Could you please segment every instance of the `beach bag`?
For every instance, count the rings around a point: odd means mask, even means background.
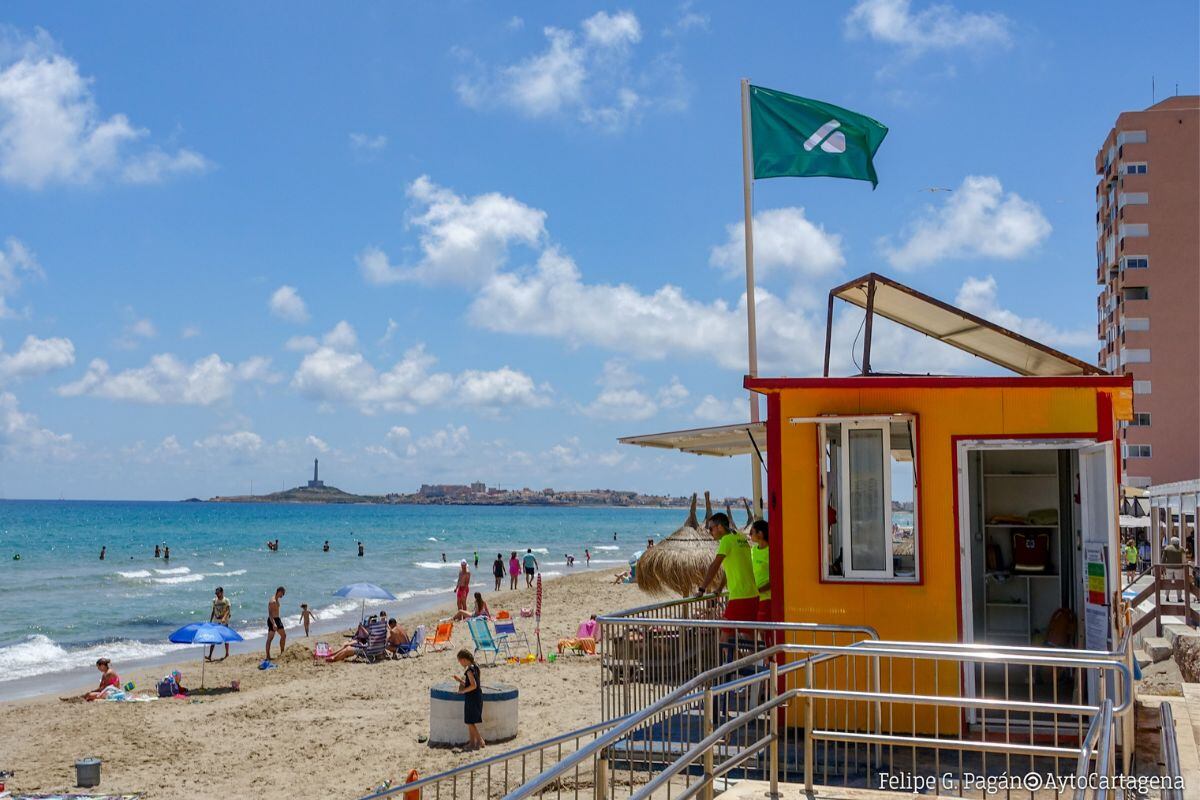
[[[1074,646],[1077,630],[1077,617],[1069,608],[1059,608],[1052,615],[1048,623],[1044,642],[1050,647],[1069,648]]]
[[[178,692],[178,686],[173,678],[169,676],[157,682],[157,695],[161,698],[170,698],[175,696]]]
[[[529,618],[534,616],[533,610],[528,608],[521,608],[520,613],[521,617],[525,618]]]

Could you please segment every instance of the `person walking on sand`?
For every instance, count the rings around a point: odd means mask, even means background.
[[[585,566],[590,566],[590,550],[585,548]]]
[[[512,551],[509,561],[510,590],[517,590],[518,584],[521,568],[516,551]]]
[[[221,625],[228,626],[231,618],[231,602],[224,594],[223,587],[218,586],[215,590],[210,615],[210,621]],[[212,644],[208,649],[206,660],[211,661],[216,644]],[[229,657],[229,643],[225,642],[225,653],[223,659]]]
[[[458,575],[455,589],[457,609],[465,612],[469,591],[471,573],[465,560],[460,560],[460,571]]]
[[[272,642],[275,636],[279,635],[279,656],[282,657],[286,644],[286,634],[280,614],[280,601],[285,595],[285,587],[279,586],[268,604],[267,627],[267,632],[265,648],[266,660],[270,662],[270,651]]]
[[[501,553],[498,553],[492,567],[495,584],[494,591],[500,591],[505,572],[502,555]]]
[[[458,692],[464,694],[464,722],[468,729],[469,739],[466,750],[478,750],[486,746],[478,727],[482,723],[483,709],[483,695],[480,680],[480,670],[471,653],[464,648],[457,653],[457,660],[465,670],[463,676],[453,676],[458,684]]]
[[[531,548],[527,548],[527,552],[523,558],[523,562],[527,588],[532,587],[535,574],[539,567],[536,557],[533,554]]]
[[[315,617],[306,603],[301,603],[301,619],[304,629],[304,634],[306,638],[309,636],[310,623]]]

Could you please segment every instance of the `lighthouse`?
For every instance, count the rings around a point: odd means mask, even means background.
[[[318,470],[319,464],[318,459],[314,459],[314,467],[313,478],[308,483],[308,488],[313,489],[317,489],[324,488],[324,484],[323,481],[319,480],[319,474]]]

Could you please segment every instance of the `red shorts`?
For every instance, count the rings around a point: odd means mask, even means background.
[[[757,597],[750,598],[732,599],[727,602],[724,613],[724,619],[731,621],[741,621],[752,622],[758,620],[758,607],[759,601]],[[733,629],[722,628],[722,633],[732,633]]]

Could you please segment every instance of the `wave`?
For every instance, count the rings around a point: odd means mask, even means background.
[[[438,538],[434,537],[427,537],[427,541],[435,542],[439,541]]]
[[[548,555],[550,551],[546,548],[532,548],[532,552],[535,553]]]
[[[117,574],[124,578],[131,579],[141,579],[150,577],[151,573],[147,570],[137,570],[128,572],[122,571],[118,571]]]
[[[412,562],[414,566],[425,569],[437,569],[450,568],[457,569],[460,565],[456,562],[438,562],[421,561],[417,562]]]
[[[168,577],[150,579],[155,583],[165,585],[170,585],[195,582],[204,580],[206,576],[202,574],[194,574],[175,575]]]
[[[207,573],[208,577],[222,577],[237,576],[246,574],[247,570],[245,569],[239,569],[226,572],[217,572]]]
[[[154,569],[154,572],[163,575],[171,575],[186,574],[190,572],[190,568],[186,567],[177,567],[179,568],[161,569]]]
[[[225,563],[222,561],[219,561],[211,563],[215,566],[225,566]]]
[[[601,550],[606,550],[615,551],[620,549],[619,546],[607,545],[597,546],[592,549]]]
[[[89,645],[73,650],[68,649],[42,634],[35,634],[16,644],[0,648],[0,682],[21,679],[49,673],[68,671],[94,665],[96,659],[102,657],[118,662],[149,658],[167,653],[181,646],[170,644],[152,644],[135,640],[120,640]]]

